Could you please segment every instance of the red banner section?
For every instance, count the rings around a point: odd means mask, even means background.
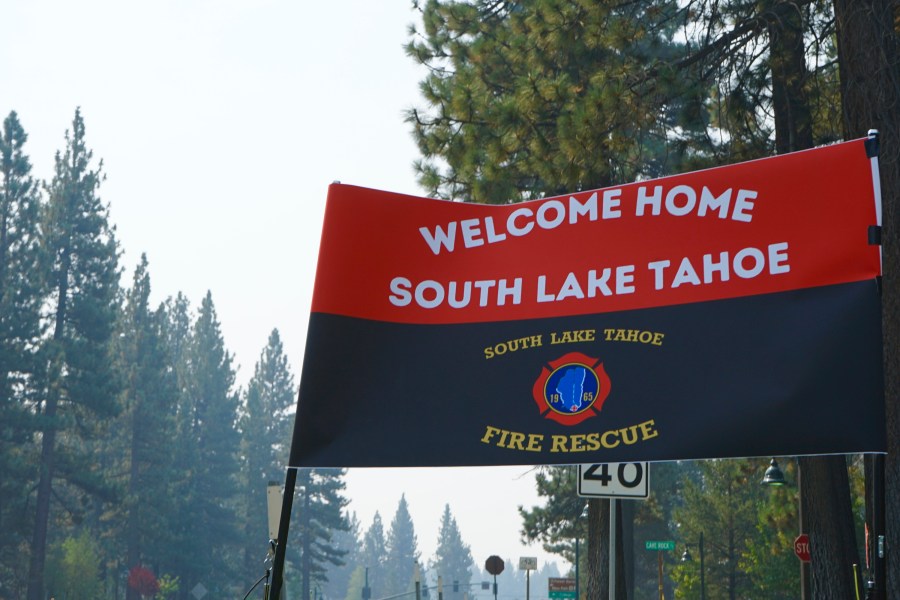
[[[520,204],[487,206],[423,199],[341,185],[330,187],[290,459],[291,466],[430,466],[597,463],[885,451],[880,297],[879,202],[865,139],[804,152],[668,178]]]
[[[330,187],[312,311],[400,323],[466,323],[592,314],[739,297],[871,279],[880,273],[878,247],[868,244],[868,228],[877,224],[870,163],[861,140],[803,152],[622,186],[517,204],[481,205],[425,199],[337,184]]]

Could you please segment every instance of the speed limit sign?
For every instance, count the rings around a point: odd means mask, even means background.
[[[578,495],[585,497],[627,498],[637,498],[646,499],[649,495],[649,463],[620,463],[586,464],[578,465]]]

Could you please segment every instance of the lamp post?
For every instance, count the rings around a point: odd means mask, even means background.
[[[784,474],[781,470],[775,458],[772,458],[761,483],[770,487],[781,487],[786,485]],[[803,498],[802,475],[799,458],[796,463],[797,475],[798,509],[799,535],[806,533],[803,511]],[[809,600],[810,580],[809,564],[801,560],[800,563],[800,596],[801,600]]]
[[[700,594],[701,600],[706,600],[705,589],[705,559],[704,536],[703,532],[700,532],[698,546],[700,561]],[[685,551],[682,556],[681,561],[684,563],[693,561],[689,551],[689,548],[692,544],[685,543]]]

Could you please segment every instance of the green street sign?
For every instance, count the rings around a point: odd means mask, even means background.
[[[673,551],[675,548],[675,542],[671,540],[665,541],[645,541],[645,549],[649,551]]]
[[[548,578],[548,597],[552,600],[572,600],[576,598],[575,589],[575,582],[574,578]]]

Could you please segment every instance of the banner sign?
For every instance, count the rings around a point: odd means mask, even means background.
[[[334,183],[329,189],[290,462],[292,466],[439,466],[595,463],[884,451],[880,297],[880,208],[876,160],[866,139],[741,164],[518,204],[483,205],[419,198]]]

